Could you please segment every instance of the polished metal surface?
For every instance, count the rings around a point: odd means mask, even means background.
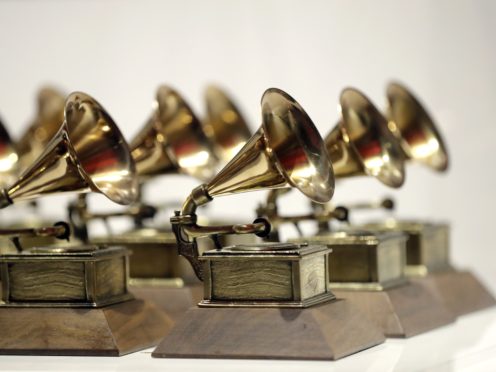
[[[322,233],[309,237],[304,237],[290,240],[290,242],[314,244],[325,244],[328,248],[332,249],[332,253],[329,257],[329,271],[330,285],[332,289],[379,291],[406,283],[405,271],[406,257],[406,235],[399,232],[378,232],[363,230],[348,230],[336,232]]]
[[[18,154],[22,171],[38,158],[45,149],[46,146],[57,132],[64,119],[65,94],[53,87],[45,86],[40,89],[37,95],[37,111],[35,117],[30,123],[28,127],[20,137],[17,143]]]
[[[204,129],[214,146],[215,152],[218,158],[225,162],[230,161],[239,151],[249,139],[251,136],[251,132],[247,124],[239,110],[232,100],[222,89],[213,85],[209,85],[205,92],[206,114],[204,121]]]
[[[396,82],[388,84],[386,93],[387,97],[388,105],[387,109],[388,127],[391,133],[397,138],[406,157],[419,162],[437,171],[446,171],[449,163],[447,149],[443,139],[433,120],[424,107],[414,95],[403,85]]]
[[[403,184],[405,176],[404,169],[404,160],[401,149],[396,139],[389,130],[387,120],[364,94],[353,88],[346,88],[341,94],[340,99],[341,119],[331,132],[325,138],[325,143],[333,164],[336,178],[348,177],[358,175],[366,175],[374,177],[386,185],[395,188],[399,187]]]
[[[319,202],[326,202],[330,200],[334,191],[334,181],[333,168],[325,150],[322,139],[312,121],[300,105],[291,97],[281,90],[273,88],[267,90],[262,97],[262,126],[251,138],[241,150],[208,184],[207,188],[208,194],[212,197],[223,195],[269,188],[276,188],[295,187],[312,200]]]
[[[111,248],[99,249],[93,246],[83,246],[79,247],[50,247],[34,249],[21,253],[0,255],[0,272],[2,284],[0,307],[47,307],[51,308],[60,307],[100,307],[128,300],[133,298],[127,288],[129,250],[121,248]]]
[[[156,96],[156,108],[146,125],[130,143],[131,152],[136,164],[138,174],[142,177],[147,177],[175,173],[185,173],[204,181],[209,180],[213,175],[218,161],[214,153],[213,145],[208,138],[201,123],[179,93],[169,87],[162,85],[158,89]]]
[[[18,170],[18,156],[16,146],[13,142],[6,128],[0,118],[0,187],[8,187],[11,183],[15,181],[16,174]]]
[[[408,277],[426,276],[430,273],[453,269],[450,262],[449,245],[449,237],[450,229],[449,224],[410,220],[387,219],[383,221],[369,222],[362,227],[379,233],[384,232],[399,232],[404,233],[408,237],[406,248],[406,265],[405,272]]]
[[[138,187],[134,163],[127,144],[118,128],[109,115],[98,102],[91,97],[81,92],[75,92],[68,96],[65,106],[65,119],[59,130],[36,161],[30,165],[13,185],[4,191],[1,203],[3,207],[18,201],[32,199],[42,195],[66,192],[98,192],[103,194],[111,200],[120,204],[129,204],[136,199]]]
[[[314,245],[287,243],[264,243],[255,245],[226,247],[221,250],[206,251],[200,258],[205,267],[204,298],[200,303],[200,307],[290,307],[303,308],[330,301],[335,298],[329,289],[328,258],[331,250],[321,245]]]
[[[259,236],[267,236],[270,232],[270,226],[265,219],[257,219],[253,224],[220,226],[198,226],[197,221],[196,210],[198,206],[205,204],[217,196],[270,188],[280,188],[295,187],[312,200],[323,203],[330,200],[334,191],[334,179],[331,162],[327,154],[323,141],[311,120],[300,105],[286,93],[273,87],[265,92],[262,99],[262,124],[260,128],[230,162],[208,183],[195,188],[185,202],[181,212],[176,214],[171,220],[181,254],[189,260],[199,278],[203,278],[202,267],[198,259],[197,237],[228,234],[255,234]]]

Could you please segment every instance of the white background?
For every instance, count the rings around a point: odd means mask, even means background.
[[[393,195],[398,202],[398,216],[450,220],[453,226],[452,255],[456,265],[472,268],[496,291],[494,224],[495,199],[494,152],[496,93],[496,1],[396,1],[228,1],[31,1],[0,1],[0,114],[14,136],[18,136],[34,113],[34,94],[43,83],[55,84],[66,91],[81,90],[93,95],[104,105],[130,140],[150,113],[155,90],[160,83],[171,84],[184,94],[199,114],[203,114],[202,91],[207,83],[216,82],[229,89],[243,110],[253,130],[258,127],[260,116],[260,97],[266,88],[274,86],[286,90],[301,103],[324,135],[330,130],[338,118],[336,109],[339,93],[345,86],[355,86],[363,90],[380,106],[384,105],[383,88],[391,77],[405,82],[421,97],[437,120],[449,146],[451,161],[449,173],[442,176],[416,165],[409,165],[406,185],[399,191],[389,190],[374,179],[361,178],[340,182],[335,193],[335,203]],[[217,199],[208,210],[210,214],[253,219],[253,209],[266,193],[261,192]],[[182,200],[197,182],[184,176],[159,179],[147,188],[147,199],[155,201]],[[64,218],[64,197],[50,197],[42,201],[42,212],[55,218]],[[293,193],[280,204],[284,212],[304,211],[308,205],[301,195]],[[92,205],[111,206],[100,195],[91,199]],[[14,214],[4,210],[0,218],[9,220]]]

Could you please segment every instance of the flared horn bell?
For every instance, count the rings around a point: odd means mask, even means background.
[[[134,162],[124,138],[114,122],[101,105],[91,97],[81,92],[76,92],[69,95],[65,104],[65,119],[59,130],[47,146],[45,151],[39,157],[10,188],[3,190],[0,206],[4,207],[18,201],[32,199],[43,195],[66,192],[78,192],[82,193],[91,191],[101,193],[113,201],[120,204],[129,204],[136,200],[138,188]]]
[[[359,175],[365,175],[375,177],[385,185],[396,188],[402,185],[405,177],[404,168],[404,157],[396,139],[389,131],[386,119],[366,96],[354,88],[347,88],[341,93],[340,100],[341,119],[325,139],[326,146],[332,161],[336,178],[340,178]]]
[[[15,181],[18,164],[18,157],[15,146],[12,141],[10,136],[8,132],[0,119],[0,187],[6,187]]]
[[[21,136],[16,145],[22,169],[24,169],[36,160],[59,129],[64,119],[65,95],[53,87],[44,87],[38,92],[37,99],[37,113],[35,118],[30,124],[26,130]]]
[[[387,98],[388,102],[387,115],[389,122],[389,128],[391,132],[399,141],[402,149],[407,158],[421,163],[437,171],[441,172],[447,170],[449,161],[446,147],[442,137],[430,115],[429,115],[424,107],[408,89],[399,83],[394,82],[387,85]]]
[[[242,115],[234,103],[225,92],[218,87],[212,85],[207,87],[205,92],[206,116],[204,123],[205,132],[211,140],[214,145],[214,149],[216,154],[219,159],[226,163],[234,157],[249,139],[251,136],[251,132],[247,124]]]
[[[295,187],[312,200],[323,203],[331,200],[334,190],[334,178],[332,165],[319,132],[301,106],[291,97],[280,89],[271,88],[266,91],[262,98],[262,125],[233,159],[210,181],[206,187],[210,197],[269,188],[276,188]]]
[[[156,109],[152,116],[143,129],[130,144],[132,155],[135,161],[139,177],[149,177],[167,174],[184,173],[202,180],[208,180],[213,176],[217,162],[212,145],[207,137],[201,124],[191,109],[181,96],[174,90],[166,86],[160,86],[157,92],[156,99]]]

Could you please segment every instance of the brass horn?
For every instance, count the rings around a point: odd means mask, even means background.
[[[213,175],[217,161],[211,144],[200,122],[183,98],[174,90],[166,86],[160,86],[156,95],[156,109],[144,127],[130,144],[132,156],[135,161],[138,175],[144,177],[175,173],[185,173],[203,180],[210,179]]]
[[[333,165],[336,178],[363,175],[373,176],[386,185],[395,188],[399,187],[403,184],[405,175],[404,170],[404,158],[396,139],[389,130],[387,120],[364,94],[353,88],[347,88],[342,91],[340,98],[341,119],[338,123],[325,138],[325,143]]]
[[[334,190],[334,178],[332,165],[321,137],[311,120],[300,105],[291,97],[281,90],[273,88],[267,90],[262,97],[262,125],[233,159],[208,183],[195,188],[184,204],[181,212],[177,212],[171,220],[179,247],[179,253],[190,261],[198,277],[202,278],[202,268],[198,259],[196,237],[238,233],[252,233],[265,237],[270,231],[270,225],[264,220],[256,220],[254,224],[244,225],[214,226],[200,226],[196,224],[196,208],[207,203],[217,196],[264,189],[295,187],[312,200],[322,203],[331,200]]]
[[[223,90],[216,86],[210,84],[205,91],[206,112],[206,116],[203,123],[206,133],[213,143],[215,152],[218,158],[226,163],[231,160],[251,137],[251,132],[247,124],[239,110],[235,104]]]
[[[15,147],[8,132],[0,119],[0,187],[8,187],[11,183],[15,181],[16,174],[18,165],[18,155]]]
[[[15,183],[7,189],[3,189],[0,196],[0,207],[4,208],[18,201],[32,199],[43,195],[62,192],[98,192],[103,194],[111,200],[120,204],[129,204],[137,198],[137,179],[135,175],[135,165],[123,136],[109,115],[99,103],[91,97],[81,92],[76,92],[69,95],[65,103],[64,114],[65,118],[57,133],[47,145],[45,150],[34,163],[29,166]]]
[[[22,169],[23,170],[39,157],[44,150],[46,146],[57,132],[64,119],[64,115],[65,95],[55,88],[49,86],[41,88],[37,95],[37,113],[34,120],[29,124],[27,129],[21,136],[16,145]]]
[[[389,121],[388,127],[391,132],[399,142],[406,158],[417,161],[437,171],[441,172],[447,170],[449,164],[447,149],[443,139],[434,122],[424,107],[410,91],[404,86],[396,82],[388,83],[386,94],[388,103],[387,116]]]

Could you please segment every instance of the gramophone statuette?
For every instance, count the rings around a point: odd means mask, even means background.
[[[0,340],[0,354],[75,355],[120,355],[151,346],[168,331],[171,321],[152,305],[143,300],[135,300],[127,289],[129,251],[119,247],[110,248],[88,245],[56,245],[25,249],[17,242],[18,252],[0,255],[0,271],[2,283],[2,301],[0,305],[0,326],[2,333]],[[3,190],[0,200],[3,208],[22,200],[29,200],[44,195],[62,192],[100,192],[115,203],[128,204],[135,200],[137,191],[135,167],[126,142],[116,125],[99,103],[85,93],[75,92],[66,99],[63,124],[37,160],[28,167],[14,184]],[[52,235],[59,238],[67,237],[67,224],[57,224],[49,228],[38,229],[4,230],[3,234],[15,239],[24,235],[37,236]]]
[[[249,224],[214,226],[198,224],[197,209],[219,196],[262,189],[279,189],[294,187],[310,199],[320,203],[327,202],[333,196],[334,180],[332,165],[325,150],[323,141],[309,117],[295,100],[279,89],[268,89],[262,99],[262,125],[234,158],[209,182],[195,188],[171,221],[180,253],[187,258],[204,284],[204,297],[198,308],[190,309],[178,322],[153,353],[153,357],[258,358],[298,359],[337,359],[384,341],[381,331],[347,301],[335,301],[328,284],[328,263],[331,250],[327,246],[289,243],[264,243],[244,245],[222,246],[219,237],[229,234],[254,234],[263,238],[270,233],[270,224],[262,217]],[[197,243],[199,237],[211,237],[217,248],[200,254]]]

